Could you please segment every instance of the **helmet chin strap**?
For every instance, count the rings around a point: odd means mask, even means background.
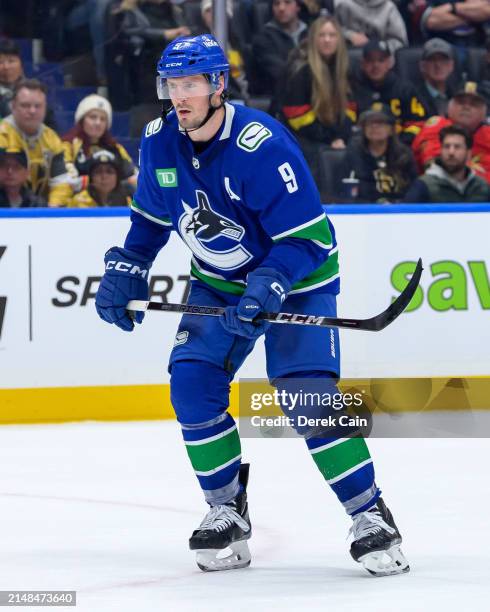
[[[220,99],[220,104],[216,107],[212,106],[211,99],[214,94],[209,94],[209,106],[208,111],[205,117],[197,127],[189,129],[183,129],[187,136],[189,133],[200,129],[209,121],[216,111],[224,106],[224,99],[222,96]]]

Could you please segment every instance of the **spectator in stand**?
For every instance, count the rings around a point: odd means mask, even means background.
[[[472,138],[468,131],[455,125],[443,127],[439,134],[439,138],[441,147],[440,156],[436,158],[423,175],[415,181],[406,196],[406,201],[411,203],[436,202],[440,203],[449,202],[455,203],[464,202],[490,202],[490,188],[488,183],[482,178],[476,175],[468,165],[472,155]]]
[[[299,0],[272,0],[272,20],[266,23],[261,32],[253,40],[253,53],[257,69],[258,77],[263,87],[263,94],[275,94],[277,86],[286,68],[290,52],[297,47],[307,33],[307,25],[299,19],[300,5]]]
[[[393,203],[402,200],[411,183],[417,176],[416,165],[410,148],[400,142],[395,132],[395,119],[389,108],[379,103],[374,108],[363,112],[359,121],[361,133],[350,141],[340,174],[341,184],[337,189],[341,200],[360,203],[372,202],[381,203]],[[351,191],[355,186],[355,193]]]
[[[7,39],[0,40],[0,117],[3,118],[7,116],[11,113],[11,101],[13,97],[14,88],[17,83],[24,78],[24,71],[19,49],[15,42]]]
[[[108,8],[113,0],[85,0],[82,2],[76,2],[66,16],[64,25],[68,36],[73,31],[86,24],[89,27],[98,83],[100,85],[106,85],[105,54],[105,47],[108,36],[106,30],[106,20]]]
[[[302,49],[291,63],[283,81],[282,92],[279,96],[279,105],[284,122],[292,129],[301,140],[330,146],[334,148],[344,148],[350,137],[353,123],[348,114],[348,104],[349,86],[347,77],[348,67],[348,57],[346,44],[338,23],[333,16],[318,18],[310,27],[307,39],[306,50]]]
[[[116,141],[110,132],[112,121],[112,108],[110,102],[103,97],[96,94],[91,94],[83,99],[79,104],[75,113],[75,120],[76,124],[68,133],[63,136],[65,157],[72,178],[77,179],[75,191],[79,191],[86,188],[88,181],[88,166],[93,155],[98,151],[103,150],[112,152],[120,161],[122,178],[129,184],[134,186],[137,178],[137,170],[130,156],[124,147]]]
[[[466,129],[472,137],[472,157],[469,164],[473,171],[490,182],[490,125],[486,124],[487,110],[486,101],[479,91],[476,82],[467,82],[462,90],[458,92],[449,102],[447,117],[441,116],[435,116],[429,119],[415,139],[412,146],[419,171],[423,172],[440,154],[441,147],[439,135],[442,129],[450,125],[455,125]]]
[[[408,36],[409,46],[421,46],[426,38],[422,34],[420,27],[420,23],[422,15],[427,5],[426,0],[399,0],[396,4],[404,21]]]
[[[247,77],[246,77],[244,60],[242,54],[241,48],[242,44],[233,26],[232,18],[233,16],[233,4],[231,0],[227,0],[226,5],[226,10],[228,18],[228,43],[226,52],[230,67],[229,81],[228,85],[229,99],[233,101],[242,101],[246,104],[249,98]],[[213,29],[213,0],[201,0],[201,16],[203,23],[203,27],[201,33],[212,33]]]
[[[0,118],[3,118],[11,114],[11,103],[16,85],[25,78],[24,73],[24,68],[19,47],[13,40],[4,39],[0,41]],[[44,123],[56,131],[56,124],[53,111],[48,106]]]
[[[370,109],[375,101],[388,105],[396,120],[397,131],[404,144],[409,144],[420,130],[426,117],[426,111],[418,98],[416,90],[410,82],[402,80],[393,72],[394,58],[386,41],[370,41],[363,49],[362,59],[359,71],[351,79],[352,96],[354,101],[351,107],[357,117],[366,110]]]
[[[481,94],[485,97],[488,108],[490,105],[490,36],[488,36],[485,43],[485,47],[486,51],[485,55],[484,64],[481,75],[479,83],[479,89]]]
[[[344,36],[352,47],[364,47],[370,40],[384,41],[392,54],[399,48],[407,46],[408,39],[405,25],[396,5],[392,0],[335,0],[335,14],[343,30]]]
[[[32,207],[45,205],[42,199],[34,194],[28,186],[29,174],[28,161],[26,153],[22,150],[18,149],[8,149],[0,151],[0,207]]]
[[[121,162],[119,158],[110,151],[99,150],[91,157],[87,167],[89,180],[86,189],[75,195],[70,203],[70,207],[81,207],[79,208],[110,206],[129,206],[131,202],[131,196],[129,192],[122,183]]]
[[[459,88],[457,83],[457,79],[454,73],[455,64],[452,46],[441,38],[434,38],[424,44],[419,67],[422,78],[416,85],[418,97],[426,110],[427,118],[436,115],[446,115],[449,100]]]
[[[111,67],[107,75],[110,98],[118,109],[129,109],[132,105],[155,102],[155,76],[153,68],[160,57],[162,49],[175,38],[191,35],[191,31],[184,22],[184,17],[181,8],[169,0],[123,0],[112,9],[108,24],[108,31],[111,37],[110,48],[107,53],[107,59]]]
[[[63,145],[57,133],[43,123],[46,113],[46,86],[35,79],[26,79],[19,82],[15,87],[12,102],[12,114],[5,118],[0,124],[0,149],[16,149],[25,151],[29,161],[30,177],[30,186],[34,193],[48,202],[49,206],[65,206],[72,196],[72,189],[70,183],[70,178],[65,165]]]
[[[322,16],[334,15],[335,9],[334,0],[301,0],[301,4],[299,16],[301,20],[305,22],[308,26],[319,17]]]
[[[484,44],[486,34],[485,30],[486,22],[490,20],[490,2],[486,0],[465,0],[461,1],[447,0],[427,0],[427,7],[421,18],[421,27],[427,38],[439,36],[458,48],[476,47]]]

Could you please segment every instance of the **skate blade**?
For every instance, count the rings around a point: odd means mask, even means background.
[[[229,544],[231,545],[223,549],[200,549],[196,550],[196,561],[199,568],[203,571],[219,571],[243,568],[249,566],[251,561],[251,556],[246,539]]]
[[[367,554],[359,558],[359,563],[372,575],[378,577],[407,573],[410,569],[408,562],[401,551],[398,543],[385,551],[378,551]]]

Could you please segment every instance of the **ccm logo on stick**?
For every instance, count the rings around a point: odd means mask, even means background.
[[[118,261],[119,262],[113,261],[108,261],[106,265],[106,270],[111,270],[113,269],[117,271],[124,272],[129,272],[130,274],[139,275],[144,279],[149,271],[146,269],[142,269],[138,266],[134,265],[124,262]]]
[[[276,316],[276,321],[296,321],[301,322],[318,325],[321,325],[325,317],[323,316],[319,316],[299,314],[283,313],[278,313],[277,318]]]

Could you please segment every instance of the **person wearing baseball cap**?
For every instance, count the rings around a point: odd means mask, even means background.
[[[130,194],[126,187],[122,184],[122,167],[120,158],[110,151],[101,149],[95,152],[87,162],[88,184],[86,188],[74,196],[69,206],[82,208],[104,206],[128,206],[131,202]]]
[[[0,150],[0,207],[31,207],[38,206],[47,204],[28,187],[29,177],[29,165],[26,153],[21,149],[8,148]]]
[[[440,38],[432,38],[424,44],[419,64],[421,78],[417,81],[416,86],[420,100],[426,109],[428,118],[435,115],[446,115],[449,100],[454,94],[459,84],[455,69],[455,59],[452,45]]]
[[[112,151],[114,155],[120,159],[123,178],[131,184],[136,185],[137,172],[135,164],[126,150],[112,135],[110,131],[112,123],[112,106],[107,99],[97,94],[91,94],[81,100],[75,112],[75,126],[67,133],[62,138],[64,146],[66,163],[72,177],[75,191],[86,189],[88,182],[88,176],[87,165],[92,155],[99,150]]]
[[[397,136],[395,127],[396,121],[389,106],[378,103],[373,104],[372,108],[365,110],[359,118],[360,133],[349,142],[341,173],[340,199],[345,202],[370,203],[391,203],[400,201],[404,196],[412,181],[416,178],[417,174],[414,158],[410,148],[400,142]],[[357,178],[356,193],[352,193],[353,178]]]
[[[447,116],[433,116],[426,123],[414,141],[412,146],[419,169],[422,173],[440,154],[441,147],[439,134],[444,127],[451,125],[455,125],[466,129],[472,138],[471,157],[469,165],[477,174],[484,177],[490,184],[490,126],[487,122],[487,103],[480,86],[477,82],[468,81],[453,95],[448,105]]]
[[[351,78],[351,87],[354,104],[353,104],[357,117],[364,111],[370,109],[374,103],[381,103],[387,105],[396,119],[397,130],[403,142],[409,145],[421,128],[426,117],[425,108],[418,98],[417,93],[412,83],[402,79],[393,72],[394,59],[389,44],[382,40],[371,40],[363,48],[360,66],[356,74]]]
[[[63,207],[72,196],[72,188],[70,182],[70,177],[66,167],[62,142],[57,133],[45,124],[47,104],[47,88],[43,83],[35,79],[23,79],[15,85],[12,101],[12,113],[0,122],[0,149],[23,149],[29,159],[30,188],[52,207]]]
[[[439,138],[441,146],[440,154],[428,168],[424,174],[413,183],[404,200],[408,203],[419,203],[432,202],[439,203],[488,202],[490,198],[490,186],[484,178],[477,176],[469,165],[472,155],[472,137],[465,128],[455,125],[448,125],[439,131]]]

